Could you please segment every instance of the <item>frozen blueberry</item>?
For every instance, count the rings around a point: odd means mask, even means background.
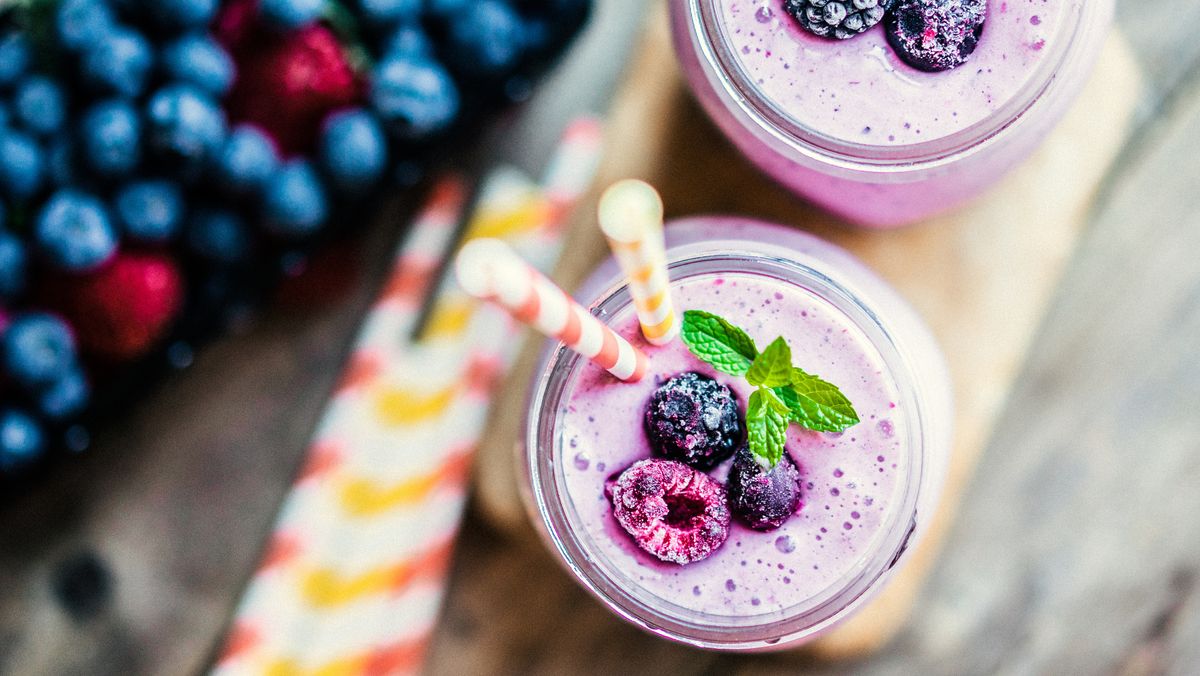
[[[85,81],[100,91],[134,98],[142,92],[153,64],[153,52],[145,37],[132,29],[118,27],[100,37],[84,51],[81,68]]]
[[[25,129],[41,136],[48,136],[58,131],[64,124],[66,117],[66,104],[63,91],[56,81],[41,75],[34,75],[26,78],[18,84],[14,94],[13,107],[13,118]]]
[[[351,194],[361,192],[372,187],[382,174],[387,164],[387,148],[386,139],[376,116],[362,109],[352,109],[333,114],[326,122],[323,128],[320,143],[320,158],[323,169],[337,188]]]
[[[446,49],[443,54],[455,71],[481,77],[495,76],[511,71],[521,58],[525,40],[521,18],[510,5],[500,0],[474,0],[447,21]]]
[[[678,462],[652,459],[637,462],[624,472],[608,488],[615,518],[640,548],[661,560],[683,565],[703,560],[724,544],[729,534],[730,517],[725,490],[720,483],[703,473]]]
[[[28,252],[25,243],[13,233],[0,229],[0,300],[13,298],[20,295],[26,287],[28,264]],[[0,218],[0,227],[2,227],[2,218]],[[4,209],[0,205],[0,212]]]
[[[36,461],[44,449],[45,441],[41,427],[33,417],[22,411],[9,408],[0,409],[0,473],[12,473],[28,467]]]
[[[8,87],[17,81],[27,70],[32,59],[32,50],[25,33],[17,30],[11,30],[7,32],[0,32],[0,89]]]
[[[292,160],[284,165],[267,183],[263,204],[263,212],[266,226],[275,234],[286,237],[303,237],[314,233],[326,220],[328,213],[328,199],[318,174],[308,160]]]
[[[115,21],[111,8],[105,0],[62,0],[55,11],[54,26],[60,44],[68,50],[77,51],[91,46],[114,29]]]
[[[279,29],[290,30],[302,27],[315,21],[320,16],[325,0],[259,0],[259,14],[265,23]]]
[[[735,396],[728,387],[707,376],[692,372],[671,378],[654,392],[646,406],[643,423],[651,447],[657,455],[684,463],[701,470],[708,470],[728,458],[745,438],[745,428]]]
[[[90,400],[91,390],[86,376],[78,366],[74,366],[58,379],[40,392],[37,397],[38,410],[49,420],[60,421],[74,417],[83,412]]]
[[[744,445],[735,454],[727,482],[730,508],[733,514],[748,526],[756,530],[767,531],[777,529],[801,507],[801,486],[799,470],[786,452],[774,467],[768,469],[751,453],[748,446]]]
[[[60,268],[74,272],[85,272],[98,268],[113,256],[117,247],[117,237],[106,209],[98,199],[86,193],[70,188],[64,188],[55,193],[44,205],[36,220],[34,238],[38,248],[49,261]]]
[[[159,152],[190,165],[197,166],[214,155],[222,147],[227,131],[225,115],[216,101],[199,89],[191,85],[177,83],[161,88],[151,98],[147,106],[148,140],[151,146]]]
[[[454,121],[459,109],[459,95],[454,81],[442,66],[430,59],[405,57],[389,57],[377,66],[369,94],[370,103],[384,122],[390,134],[399,139],[413,141],[423,140],[446,130]]]
[[[172,181],[164,179],[148,179],[130,182],[122,187],[115,196],[114,205],[123,233],[135,240],[152,243],[160,243],[172,239],[181,228],[184,206],[184,198],[180,186]]]
[[[167,45],[163,50],[163,68],[170,76],[178,80],[190,83],[211,95],[219,97],[225,94],[231,87],[234,79],[235,68],[233,60],[223,47],[205,34],[196,33],[183,36]]]
[[[45,164],[44,153],[34,138],[26,133],[12,129],[0,129],[0,193],[8,195],[15,202],[30,198],[41,186],[44,178]]]
[[[189,249],[199,257],[209,262],[221,264],[233,264],[245,260],[249,254],[252,241],[250,230],[243,218],[237,213],[228,209],[202,207],[195,210],[188,219],[186,230],[186,241]]]
[[[903,60],[916,69],[932,72],[949,70],[962,65],[974,51],[983,32],[987,11],[987,0],[900,0],[885,19],[886,34],[892,47]]]
[[[854,37],[877,25],[884,17],[885,13],[895,0],[784,0],[784,10],[791,16],[807,31],[818,36],[842,40]]]
[[[218,178],[227,189],[239,194],[260,192],[280,165],[280,158],[273,141],[262,131],[253,125],[243,124],[236,127],[229,136],[217,157],[217,170]]]
[[[88,166],[99,176],[112,178],[126,176],[137,167],[141,157],[141,119],[132,104],[124,99],[114,99],[96,104],[85,113],[81,122],[81,153]]]
[[[46,313],[30,312],[15,316],[4,333],[0,344],[5,370],[19,383],[27,388],[37,388],[55,383],[76,366],[76,347],[73,335],[65,322],[56,316]]]

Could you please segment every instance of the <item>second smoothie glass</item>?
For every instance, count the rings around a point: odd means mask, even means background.
[[[895,384],[905,441],[894,501],[871,544],[828,588],[790,607],[759,614],[709,613],[686,607],[686,601],[651,592],[633,579],[637,574],[606,554],[607,534],[568,493],[569,464],[562,420],[586,362],[564,347],[551,352],[535,381],[524,450],[518,471],[532,517],[547,542],[574,576],[594,595],[618,615],[660,636],[700,647],[738,651],[783,649],[813,639],[852,613],[883,586],[932,518],[948,461],[951,432],[952,406],[946,367],[934,340],[915,313],[881,280],[843,250],[800,231],[735,218],[700,218],[680,222],[666,228],[672,284],[723,274],[750,275],[780,285],[793,285],[829,304],[865,337]],[[629,318],[631,298],[611,260],[586,282],[578,298],[597,301],[592,310],[606,322]],[[635,426],[640,422],[613,419],[605,424]]]
[[[1102,45],[1114,11],[1114,0],[1055,0],[1062,13],[1056,38],[1047,43],[1025,85],[980,121],[952,134],[925,142],[896,144],[847,141],[804,126],[791,111],[767,95],[756,75],[745,70],[734,51],[724,12],[727,3],[738,3],[741,12],[750,13],[757,7],[774,21],[792,21],[780,8],[783,0],[669,0],[674,43],[689,84],[712,119],[753,163],[786,187],[847,221],[871,227],[892,227],[913,222],[963,204],[999,180],[1040,144],[1082,89]],[[991,2],[991,14],[1003,12],[1002,3]],[[980,45],[989,39],[986,28]],[[962,68],[974,68],[970,60]]]

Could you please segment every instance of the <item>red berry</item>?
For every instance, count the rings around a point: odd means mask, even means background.
[[[362,99],[363,84],[346,59],[344,51],[331,30],[319,23],[281,36],[255,34],[254,41],[234,53],[239,75],[228,100],[228,108],[233,121],[254,123],[270,135],[284,154],[290,156],[312,153],[321,124],[331,111],[355,105]]]
[[[679,462],[652,459],[639,461],[623,472],[617,480],[606,485],[605,491],[612,501],[614,517],[639,547],[663,561],[686,564],[705,559],[724,543],[729,534],[730,516],[724,487],[712,478]]]
[[[162,254],[125,251],[118,254],[111,264],[90,275],[60,278],[54,285],[47,303],[63,314],[74,328],[84,352],[112,361],[128,361],[143,356],[163,338],[181,309],[184,293],[184,281],[174,260]]]

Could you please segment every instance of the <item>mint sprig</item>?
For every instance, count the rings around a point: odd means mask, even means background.
[[[850,401],[836,386],[793,366],[790,347],[782,337],[777,338],[760,353],[747,332],[714,314],[696,310],[684,312],[681,338],[694,356],[721,372],[734,376],[744,376],[749,384],[756,388],[751,394],[747,407],[746,420],[750,451],[768,467],[774,467],[783,456],[787,427],[791,423],[818,432],[841,432],[859,422],[859,418]]]

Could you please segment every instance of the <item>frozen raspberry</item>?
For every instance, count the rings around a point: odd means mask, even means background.
[[[729,504],[734,515],[751,528],[762,531],[774,530],[779,527],[802,506],[801,499],[800,474],[792,459],[785,453],[775,467],[768,469],[762,465],[750,451],[748,446],[742,446],[735,455],[728,479]]]
[[[605,488],[612,501],[614,516],[640,548],[661,560],[683,565],[705,559],[724,543],[729,533],[730,515],[723,486],[707,475],[677,462],[651,459],[639,461],[623,472],[617,480]]]
[[[705,375],[691,372],[671,378],[654,392],[645,408],[644,427],[651,447],[657,455],[685,463],[699,470],[708,470],[728,458],[743,440],[745,429],[735,397],[728,387]]]
[[[974,51],[983,32],[987,11],[987,0],[901,0],[884,20],[888,39],[893,48],[906,63],[917,69],[930,72],[945,71],[962,65]]]
[[[884,18],[885,13],[895,0],[784,0],[784,10],[795,19],[804,29],[818,36],[842,40],[854,37],[876,25]]]

